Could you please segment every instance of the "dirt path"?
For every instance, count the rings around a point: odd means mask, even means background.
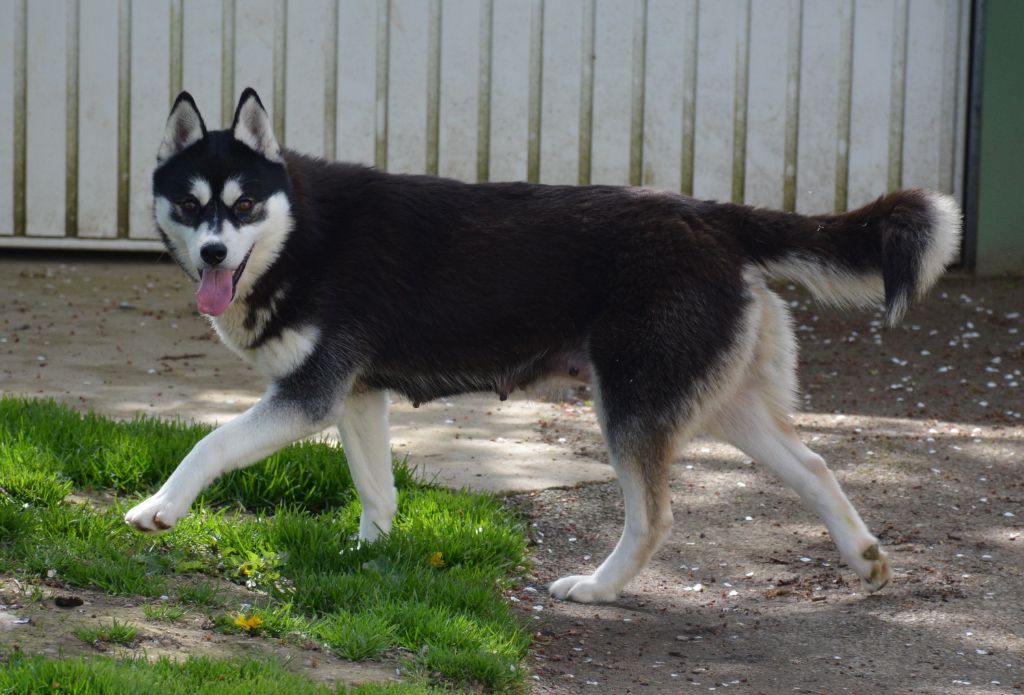
[[[870,324],[879,317],[839,314],[799,302],[794,319],[800,329],[806,412],[796,418],[804,439],[826,458],[869,525],[890,549],[895,577],[889,588],[866,598],[819,523],[771,473],[731,448],[701,441],[687,447],[675,467],[673,495],[676,522],[673,534],[649,567],[615,606],[581,606],[548,600],[542,587],[562,574],[591,571],[612,548],[621,529],[622,499],[614,482],[517,496],[514,501],[533,522],[536,566],[529,587],[516,595],[524,612],[536,625],[535,692],[671,693],[721,690],[757,693],[1006,693],[1024,690],[1024,361],[1024,290],[1018,281],[947,281],[927,304],[911,311],[903,328],[882,331]]]
[[[146,617],[144,607],[159,607],[165,600],[109,596],[97,591],[20,585],[16,580],[0,578],[0,645],[15,646],[26,653],[50,656],[87,656],[101,654],[123,658],[169,658],[182,661],[191,654],[214,658],[274,657],[290,669],[319,683],[352,685],[401,682],[402,667],[398,655],[390,655],[381,660],[356,663],[336,656],[310,640],[303,642],[222,633],[216,630],[206,613],[223,612],[228,610],[194,610],[173,621],[156,621]],[[108,628],[115,622],[138,629],[137,638],[125,646],[99,640],[89,644],[75,634],[76,630]],[[215,586],[236,606],[255,598],[243,588],[218,580]],[[57,597],[74,600],[78,606],[58,607],[53,600]]]
[[[878,595],[864,599],[821,526],[771,474],[728,447],[700,438],[682,451],[674,474],[675,531],[649,568],[614,606],[583,606],[550,601],[543,587],[557,576],[594,567],[612,548],[621,528],[621,496],[610,475],[589,406],[475,398],[421,407],[397,404],[393,412],[395,445],[442,482],[499,490],[529,490],[508,498],[534,523],[535,568],[515,597],[538,634],[532,667],[536,692],[666,693],[737,689],[755,693],[998,693],[1024,690],[1024,374],[1024,288],[1019,281],[948,280],[896,330],[884,330],[871,312],[844,316],[806,303],[798,292],[788,291],[801,341],[805,412],[796,419],[806,441],[827,459],[866,521],[891,549],[894,582]],[[211,337],[210,329],[193,311],[188,283],[168,264],[42,259],[0,260],[0,392],[50,396],[119,417],[144,412],[221,421],[255,401],[262,384]]]

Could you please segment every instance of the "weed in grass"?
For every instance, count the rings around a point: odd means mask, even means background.
[[[129,623],[119,623],[115,618],[110,625],[93,628],[82,627],[75,630],[75,635],[84,642],[92,644],[103,643],[126,645],[134,644],[138,636],[138,629]]]
[[[420,666],[430,671],[444,674],[446,679],[458,685],[472,687],[473,683],[483,682],[496,692],[504,692],[515,691],[517,684],[522,682],[522,674],[516,660],[505,658],[497,658],[492,654],[471,650],[452,649],[444,646],[431,646],[421,656]]]
[[[290,604],[258,607],[245,606],[243,610],[236,613],[230,612],[214,616],[213,621],[221,631],[232,633],[260,634],[275,637],[286,637],[290,635],[304,636],[310,629],[310,623],[306,618],[292,614]]]
[[[37,604],[44,604],[46,597],[40,586],[34,583],[27,581],[20,581],[16,579],[14,581],[16,594],[17,598],[15,602],[22,605]]]
[[[201,582],[199,583],[183,586],[178,589],[178,597],[180,601],[190,603],[203,608],[217,608],[223,606],[223,597],[221,592],[214,584],[207,582]]]
[[[395,627],[382,618],[372,615],[338,612],[318,622],[314,630],[314,635],[338,655],[348,659],[357,661],[377,657],[395,643],[396,631]]]
[[[180,606],[164,603],[143,605],[143,612],[147,620],[157,622],[175,622],[180,620],[188,614],[188,610]]]
[[[256,615],[245,616],[244,614],[238,614],[233,621],[233,624],[250,634],[253,634],[259,631],[263,623],[261,616]]]
[[[41,506],[49,506],[60,502],[72,489],[72,482],[52,470],[41,470],[37,463],[34,450],[23,433],[18,439],[0,447],[0,489],[3,497],[18,503]]]

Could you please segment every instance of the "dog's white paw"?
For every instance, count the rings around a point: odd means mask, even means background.
[[[880,547],[877,542],[870,545],[862,551],[859,560],[854,566],[861,579],[863,589],[868,593],[876,592],[888,584],[891,578],[891,573],[887,554]]]
[[[187,513],[187,508],[165,496],[158,493],[142,502],[127,512],[124,518],[127,523],[137,530],[146,533],[153,533],[167,530],[173,527],[177,521]]]
[[[571,575],[557,580],[550,585],[549,592],[555,598],[583,603],[606,603],[615,601],[618,597],[618,590],[605,584],[598,582],[593,575]]]

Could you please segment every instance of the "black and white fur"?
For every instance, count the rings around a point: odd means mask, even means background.
[[[774,469],[824,521],[844,558],[872,592],[884,586],[890,577],[887,558],[823,461],[802,443],[790,422],[796,388],[796,345],[786,305],[765,284],[776,274],[801,282],[823,301],[865,307],[883,300],[890,323],[931,286],[954,256],[960,229],[960,211],[949,196],[921,190],[892,193],[852,213],[809,217],[632,188],[501,183],[469,184],[435,177],[394,175],[357,165],[327,162],[279,148],[257,94],[244,91],[231,129],[208,132],[190,95],[183,93],[172,108],[153,181],[157,222],[171,254],[193,278],[210,269],[203,247],[223,244],[221,267],[234,271],[234,299],[212,323],[226,345],[265,374],[271,385],[258,405],[201,440],[157,493],[127,513],[127,523],[144,532],[171,528],[205,487],[225,472],[251,464],[291,442],[337,425],[363,505],[359,536],[369,541],[390,530],[396,506],[388,445],[387,390],[418,402],[473,391],[509,392],[547,378],[589,379],[595,389],[599,421],[625,497],[625,527],[619,543],[593,575],[566,576],[550,585],[552,595],[582,602],[612,601],[643,568],[672,527],[668,475],[676,447],[699,430],[709,431]]]

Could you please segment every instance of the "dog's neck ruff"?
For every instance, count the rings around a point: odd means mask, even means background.
[[[260,223],[255,241],[246,258],[244,270],[236,280],[234,298],[219,315],[209,317],[220,338],[230,349],[248,359],[244,353],[257,349],[284,293],[281,289],[267,300],[257,303],[256,296],[260,294],[254,291],[263,277],[279,257],[294,224],[287,195],[280,191],[266,200],[267,217]],[[246,237],[252,230],[242,227],[238,232]]]

